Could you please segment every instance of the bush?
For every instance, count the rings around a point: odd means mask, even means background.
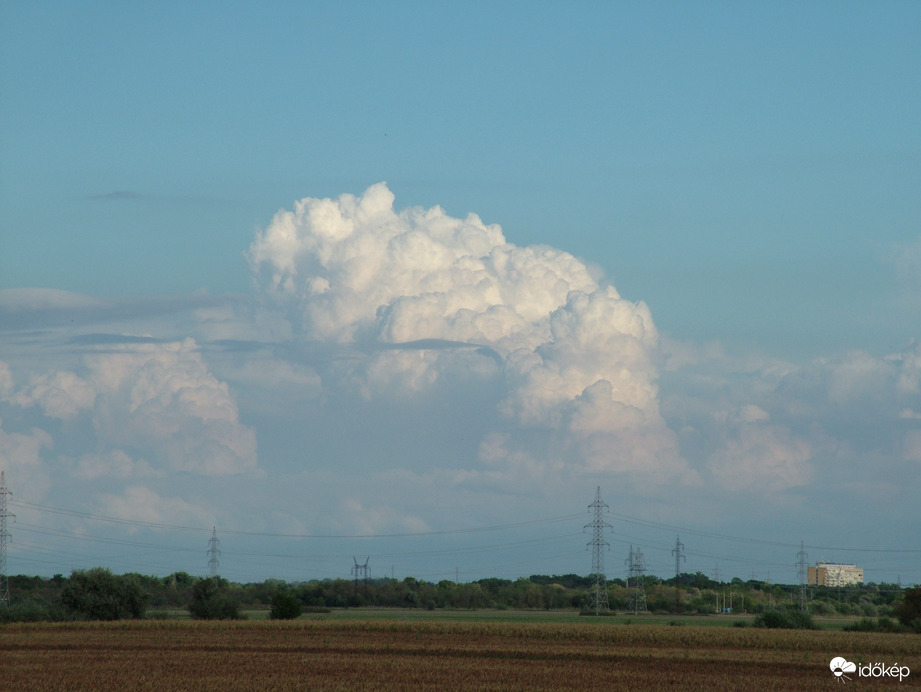
[[[76,618],[91,620],[115,620],[127,618],[143,618],[149,595],[142,590],[136,578],[132,576],[119,576],[112,574],[110,570],[103,568],[94,568],[87,570],[74,570],[61,593],[61,606]]]
[[[900,622],[906,627],[921,634],[921,586],[904,590],[902,602],[897,607],[896,611]]]
[[[872,632],[880,632],[887,633],[908,631],[907,627],[886,617],[880,617],[875,620],[871,618],[863,618],[856,622],[843,627],[843,631]]]
[[[752,626],[764,628],[797,629],[818,629],[809,613],[797,610],[766,610],[755,618]]]
[[[192,588],[192,599],[188,607],[193,618],[200,619],[241,619],[238,605],[222,586],[218,577],[211,577],[197,582]]]
[[[19,603],[15,603],[7,607],[0,607],[0,623],[23,622],[38,622],[59,621],[68,619],[68,614],[59,607],[32,600],[28,600]]]
[[[271,604],[270,617],[273,619],[295,619],[299,617],[302,611],[302,605],[299,599],[292,593],[288,591],[279,591],[272,597]]]
[[[160,621],[167,620],[180,620],[184,619],[184,615],[180,612],[168,610],[155,610],[157,611],[148,612],[147,617],[148,620],[156,620]]]

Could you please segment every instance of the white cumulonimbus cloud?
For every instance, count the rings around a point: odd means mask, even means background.
[[[363,345],[371,355],[352,366],[366,398],[386,392],[418,393],[446,378],[451,370],[463,369],[474,376],[500,377],[504,388],[496,409],[506,423],[554,431],[559,452],[587,468],[598,470],[650,470],[670,475],[687,473],[674,437],[659,414],[655,352],[658,336],[647,305],[623,300],[612,286],[598,283],[584,262],[563,251],[544,246],[520,247],[507,242],[499,226],[483,223],[477,215],[453,219],[439,207],[393,210],[394,194],[381,182],[359,196],[343,195],[336,200],[307,198],[278,213],[252,244],[247,255],[264,293],[289,316],[295,334],[303,340]]]

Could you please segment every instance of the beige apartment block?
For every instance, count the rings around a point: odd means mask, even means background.
[[[815,567],[808,567],[808,584],[829,587],[836,587],[854,584],[862,584],[864,580],[863,569],[853,564],[825,563],[817,563]]]

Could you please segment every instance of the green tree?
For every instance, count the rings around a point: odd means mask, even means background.
[[[753,623],[755,627],[789,629],[818,629],[809,613],[798,610],[784,609],[785,610],[776,609],[774,610],[766,610],[761,614],[756,617]]]
[[[199,580],[192,588],[192,598],[189,604],[189,611],[193,618],[200,619],[240,619],[239,607],[235,600],[228,594],[219,576]]]
[[[907,627],[921,633],[921,586],[904,590],[902,602],[898,606],[896,611],[900,622]]]
[[[76,618],[91,620],[114,620],[126,618],[143,618],[149,596],[141,587],[135,575],[116,576],[104,568],[95,568],[87,570],[74,570],[61,592],[61,605]]]
[[[299,617],[302,611],[302,605],[300,600],[290,590],[284,589],[276,592],[271,600],[270,618],[275,619],[295,619]]]

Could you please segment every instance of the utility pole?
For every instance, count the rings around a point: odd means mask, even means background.
[[[675,580],[676,598],[676,612],[680,612],[680,587],[679,583],[680,573],[680,565],[682,560],[687,561],[683,552],[684,548],[684,544],[680,540],[680,536],[676,536],[676,547],[671,551],[675,558],[676,574]]]
[[[7,505],[8,497],[13,494],[6,488],[5,481],[4,472],[0,470],[0,606],[10,606],[10,600],[9,585],[7,571],[6,553],[7,545],[11,540],[11,536],[8,531],[7,526],[7,518],[15,520],[15,515],[9,512]]]
[[[593,513],[593,521],[583,528],[591,528],[593,537],[589,544],[593,548],[592,573],[595,581],[591,595],[590,609],[597,615],[603,611],[609,612],[605,572],[604,571],[604,551],[609,545],[604,537],[604,530],[613,527],[604,521],[604,514],[609,510],[609,506],[601,500],[600,487],[598,485],[594,502],[587,506]]]
[[[797,555],[797,562],[798,574],[800,582],[799,597],[799,602],[800,610],[804,612],[808,610],[806,581],[807,573],[806,561],[807,559],[807,554],[804,549],[804,544],[801,540],[801,548]]]
[[[216,535],[216,527],[213,527],[212,537],[209,540],[209,547],[207,552],[209,557],[208,565],[209,567],[209,577],[216,577],[218,574],[218,570],[220,565],[218,557],[221,553],[220,548],[220,542]]]

